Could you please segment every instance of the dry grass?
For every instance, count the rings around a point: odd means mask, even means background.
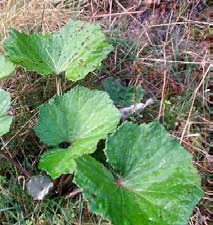
[[[0,51],[3,52],[2,45],[10,27],[18,29],[27,33],[38,32],[42,33],[53,32],[62,26],[71,18],[78,18],[93,22],[100,22],[105,32],[115,47],[115,51],[104,64],[105,68],[104,73],[98,76],[102,78],[112,75],[124,79],[130,84],[141,85],[146,91],[146,97],[155,97],[157,104],[146,111],[142,121],[160,120],[180,142],[193,154],[195,164],[203,178],[202,182],[207,195],[195,210],[189,225],[203,225],[210,224],[209,211],[209,201],[213,191],[209,189],[209,178],[212,172],[209,166],[210,150],[207,132],[209,124],[209,114],[207,100],[209,96],[208,85],[208,76],[210,68],[208,46],[206,39],[208,35],[208,19],[206,9],[202,9],[201,0],[187,1],[152,1],[140,1],[110,0],[99,1],[93,0],[54,1],[26,0],[9,1],[3,0],[0,4]],[[13,126],[14,130],[11,134],[5,137],[3,148],[7,147],[8,153],[17,160],[32,173],[44,146],[40,144],[31,129],[36,121],[37,110],[39,105],[53,96],[55,91],[55,85],[52,79],[45,80],[36,74],[27,73],[21,69],[16,72],[15,77],[11,78],[0,84],[13,94],[17,118]],[[95,78],[91,75],[88,79],[100,85],[100,79]],[[66,83],[64,89],[68,88],[71,83]],[[35,96],[33,102],[28,96]],[[20,176],[20,171],[16,171],[16,175]],[[23,160],[23,157],[28,157],[28,161]],[[16,151],[11,151],[15,145]]]

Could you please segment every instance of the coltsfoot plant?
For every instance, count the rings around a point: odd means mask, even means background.
[[[12,118],[13,118],[9,111],[11,106],[11,98],[10,93],[7,92],[2,89],[0,89],[0,136],[4,135],[5,134],[9,131],[10,126],[12,122]]]
[[[100,26],[83,22],[78,20],[69,20],[71,21],[57,33],[43,35],[37,34],[28,35],[20,32],[14,29],[11,29],[8,37],[4,44],[4,49],[5,49],[7,58],[14,63],[24,67],[29,70],[38,72],[42,75],[58,75],[62,73],[66,74],[67,79],[74,81],[84,78],[87,74],[101,66],[101,61],[106,58],[108,54],[112,51],[112,46],[105,41],[105,36],[101,31]]]
[[[12,122],[12,115],[10,115],[11,101],[11,94],[6,91],[0,88],[0,136],[1,136],[8,132],[11,124]],[[15,69],[15,65],[8,61],[7,61],[3,55],[0,55],[0,80],[1,80],[11,75]]]
[[[137,125],[130,122],[125,122],[116,129],[121,118],[121,113],[114,105],[112,100],[106,92],[93,90],[81,86],[77,86],[61,96],[57,96],[48,103],[41,106],[37,125],[34,130],[44,144],[48,145],[48,149],[42,156],[39,164],[39,168],[46,171],[53,179],[63,174],[71,173],[75,174],[74,182],[83,190],[83,197],[89,201],[89,207],[92,212],[111,220],[114,225],[186,225],[195,206],[203,195],[200,183],[200,177],[193,165],[192,157],[179,143],[166,132],[162,125],[157,122],[146,124]],[[87,74],[100,66],[101,62],[112,50],[112,46],[105,41],[105,36],[101,31],[99,25],[90,24],[76,20],[72,20],[57,33],[43,35],[37,34],[27,35],[12,29],[4,45],[7,59],[16,64],[44,75],[57,75],[64,73],[69,80],[76,81],[84,78]],[[104,165],[89,155],[95,151],[99,140],[107,138],[106,145],[104,152],[107,160]],[[3,110],[5,114],[9,106],[7,103]],[[9,121],[5,127],[4,134],[8,129]],[[119,102],[121,96],[113,92],[115,97],[119,97]],[[132,90],[129,99],[132,103]]]
[[[6,60],[4,56],[2,55],[0,55],[0,80],[1,80],[11,75],[15,69],[15,65],[12,63]]]
[[[54,147],[54,149],[45,153],[42,157],[39,166],[42,169],[46,170],[51,177],[55,178],[65,173],[73,173],[76,167],[75,159],[84,154],[93,153],[96,149],[97,144],[100,139],[106,138],[107,134],[114,131],[120,119],[121,114],[115,107],[112,102],[107,93],[95,90],[90,90],[82,86],[78,86],[72,89],[63,96],[58,96],[48,104],[41,106],[38,125],[34,128],[37,134],[43,142],[49,146]],[[61,148],[66,145],[66,149]]]
[[[192,164],[192,156],[173,138],[166,132],[162,125],[157,122],[146,124],[137,125],[126,121],[115,133],[108,137],[106,144],[105,152],[108,164],[108,168],[103,165],[90,156],[85,156],[77,159],[77,174],[74,180],[78,186],[83,188],[83,192],[84,198],[89,200],[89,205],[91,211],[111,220],[114,225],[186,225],[195,206],[203,195],[203,192],[200,186],[200,177]]]
[[[116,105],[120,106],[121,108],[130,106],[131,105],[135,104],[140,103],[142,98],[143,98],[144,92],[144,91],[141,87],[129,86],[127,87],[122,85],[122,83],[120,79],[117,79],[109,78],[105,80],[104,80],[103,84],[104,90],[108,93],[110,97]]]

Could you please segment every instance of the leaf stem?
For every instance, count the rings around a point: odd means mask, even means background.
[[[56,77],[56,94],[59,95],[57,96],[62,95],[61,79],[60,74],[57,74]]]

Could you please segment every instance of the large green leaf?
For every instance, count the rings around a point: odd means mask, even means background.
[[[192,156],[173,138],[169,135],[159,123],[144,124],[139,126],[131,123],[124,123],[113,135],[108,138],[105,151],[108,161],[110,170],[105,167],[90,156],[85,156],[76,160],[77,164],[77,174],[75,178],[76,184],[83,188],[84,197],[89,200],[90,210],[94,213],[99,214],[112,221],[113,225],[186,225],[195,206],[203,195],[203,192],[200,186],[200,178],[192,163]]]
[[[13,65],[11,62],[6,61],[4,56],[2,55],[0,55],[0,81],[3,78],[7,77],[12,74],[12,73],[15,69],[14,63]]]
[[[11,104],[11,97],[9,93],[1,89],[0,90],[0,136],[1,136],[8,132],[12,121],[12,115],[11,117],[8,113],[9,108],[10,110]]]
[[[16,64],[26,67],[28,70],[32,70],[45,75],[53,74],[54,75],[65,72],[68,79],[75,81],[84,78],[87,74],[100,66],[102,60],[106,58],[109,52],[112,51],[112,46],[105,42],[105,35],[101,32],[100,25],[96,25],[77,20],[69,20],[71,21],[57,33],[44,35],[38,34],[27,35],[11,28],[9,35],[4,44],[4,48],[8,59]]]
[[[63,96],[58,96],[47,105],[43,105],[40,109],[39,122],[35,130],[37,134],[43,142],[50,146],[54,146],[55,150],[48,151],[42,156],[39,167],[45,170],[54,178],[64,173],[69,173],[73,172],[75,165],[74,159],[84,154],[91,153],[95,151],[97,143],[100,139],[105,138],[107,134],[114,131],[120,119],[120,112],[115,107],[106,92],[94,90],[90,90],[84,87],[77,86]],[[70,145],[70,147],[66,149],[61,148],[62,145]]]
[[[119,105],[122,107],[127,107],[134,104],[139,103],[140,103],[142,99],[144,94],[144,90],[141,87],[129,86],[128,87],[123,85],[121,80],[119,79],[107,78],[109,79],[104,80],[103,85],[105,90],[110,96],[114,103]]]

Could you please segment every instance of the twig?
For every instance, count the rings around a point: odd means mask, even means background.
[[[191,105],[187,119],[180,139],[180,143],[182,144],[186,131],[190,123],[190,121],[189,123],[190,119],[193,109],[196,97],[199,90],[206,78],[211,67],[211,66],[210,64],[206,71],[201,81],[194,92],[194,93]]]
[[[207,61],[195,62],[181,61],[166,60],[167,63],[173,63],[188,64],[192,64],[201,65],[208,64],[211,62]],[[148,60],[146,61],[160,62],[164,63],[165,61],[165,59],[160,59],[146,58],[139,58],[139,60],[144,60],[142,61]]]
[[[8,155],[10,154],[0,154],[0,155],[10,162],[23,173],[26,177],[31,178],[32,176],[30,173],[17,162]]]
[[[140,14],[145,12],[145,10],[140,10],[138,11],[127,11],[116,13],[111,13],[96,15],[92,16],[94,18],[110,17],[117,16],[127,15]],[[194,21],[190,20],[190,21],[179,22],[169,23],[165,23],[152,25],[148,26],[151,28],[152,27],[158,27],[174,25],[192,24],[198,24],[209,25],[209,22],[198,21]],[[91,18],[91,17],[91,15],[87,16],[80,16],[77,18],[83,18],[88,19],[86,18]]]
[[[66,199],[76,196],[78,194],[82,193],[83,191],[83,190],[79,188],[75,190],[67,195],[65,198]]]
[[[166,51],[166,47],[168,40],[169,30],[171,33],[170,28],[172,26],[168,26],[167,33],[166,31],[166,36],[163,48],[164,64],[164,74],[162,90],[160,106],[158,117],[158,120],[160,120],[161,116],[164,122],[164,116],[165,106],[164,102],[165,100],[166,90],[166,86],[168,77],[167,72],[167,60]],[[169,24],[171,25],[172,16],[173,14],[173,10],[170,15],[170,19]]]
[[[144,103],[140,103],[133,105],[131,105],[131,106],[120,109],[120,110],[122,114],[122,119],[125,120],[130,117],[133,113],[140,113],[148,106],[154,103],[154,100],[152,99],[148,99],[144,105]]]

